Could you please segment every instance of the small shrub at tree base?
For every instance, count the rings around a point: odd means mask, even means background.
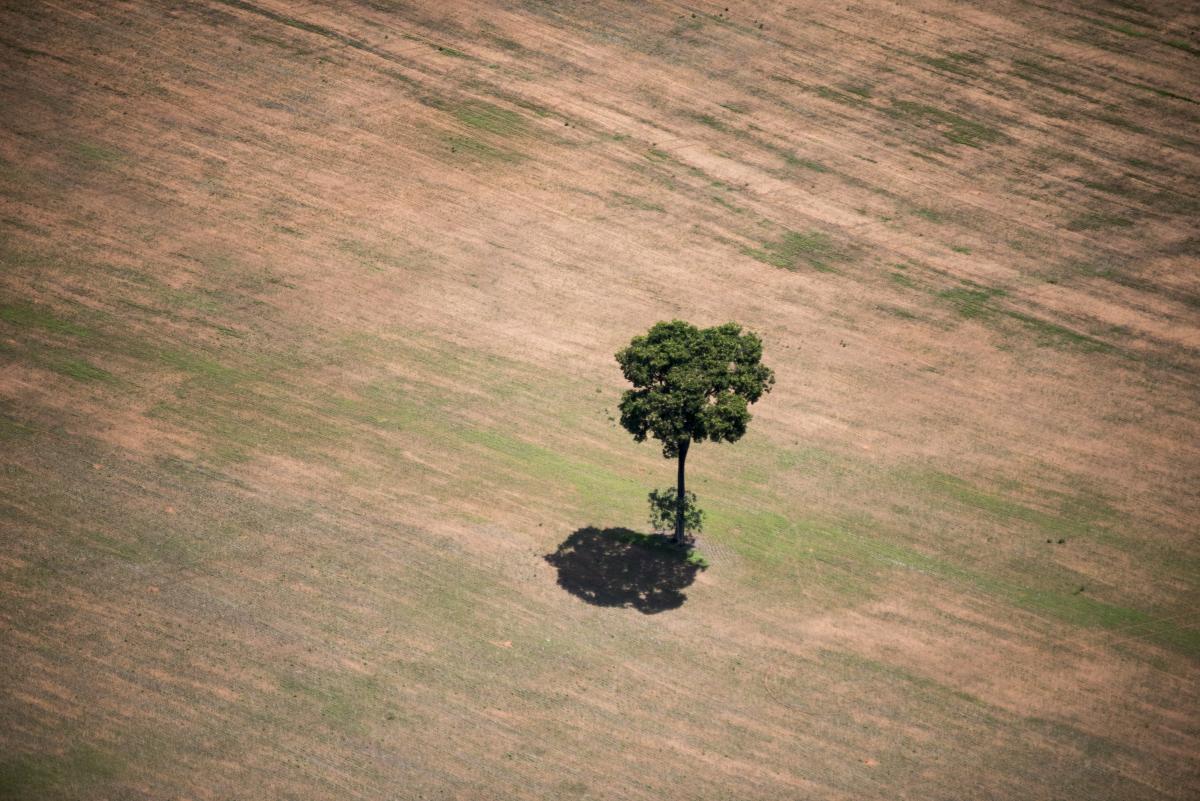
[[[677,488],[653,489],[648,496],[650,511],[649,523],[653,531],[668,532],[674,529],[677,507]],[[685,491],[684,500],[683,527],[687,535],[702,532],[704,512],[696,504],[696,497],[693,492]]]

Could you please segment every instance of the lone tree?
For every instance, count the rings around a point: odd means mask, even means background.
[[[629,346],[615,354],[625,377],[635,388],[625,391],[619,405],[622,426],[640,443],[650,436],[661,441],[664,458],[678,458],[674,539],[678,544],[684,541],[685,511],[685,461],[691,441],[735,442],[744,435],[751,417],[747,406],[757,401],[774,383],[773,370],[761,364],[762,344],[758,336],[733,323],[702,329],[684,321],[658,322],[644,335],[634,337]]]

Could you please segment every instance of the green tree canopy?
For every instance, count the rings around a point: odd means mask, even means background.
[[[745,434],[751,416],[747,406],[757,401],[774,383],[773,371],[761,363],[762,342],[753,332],[743,332],[740,325],[733,323],[702,329],[681,320],[656,323],[646,335],[638,336],[615,356],[626,378],[635,388],[624,393],[620,403],[621,423],[639,443],[649,436],[661,441],[665,458],[676,458],[684,441],[735,441]]]
[[[758,336],[733,323],[702,329],[681,320],[656,323],[645,335],[638,336],[615,355],[625,377],[635,387],[625,392],[620,402],[621,423],[640,443],[650,436],[661,442],[664,458],[679,458],[678,468],[676,539],[683,540],[684,461],[691,441],[735,442],[744,435],[751,417],[748,407],[773,387],[774,372],[761,363],[762,343]]]

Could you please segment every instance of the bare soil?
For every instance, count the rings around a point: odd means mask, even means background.
[[[0,798],[1194,799],[1200,792],[1200,413],[1200,69],[1200,12],[1184,2],[751,4],[481,3],[420,4],[198,0],[177,4],[6,3],[0,19]],[[580,531],[643,529],[645,493],[674,475],[652,444],[634,445],[613,419],[622,384],[612,353],[655,321],[677,317],[708,325],[734,319],[762,335],[777,381],[741,443],[698,448],[688,467],[709,523],[700,544],[712,563],[651,605],[668,566],[625,577],[629,585],[573,594],[548,559]],[[594,543],[587,564],[619,572],[633,550]]]

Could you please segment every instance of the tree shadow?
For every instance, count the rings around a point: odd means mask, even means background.
[[[558,569],[558,585],[588,603],[599,606],[631,607],[646,615],[680,607],[687,598],[682,589],[692,584],[701,567],[688,561],[688,550],[675,545],[666,536],[641,534],[624,528],[601,529],[586,526],[574,532],[560,544],[555,552],[544,557],[548,563]]]

